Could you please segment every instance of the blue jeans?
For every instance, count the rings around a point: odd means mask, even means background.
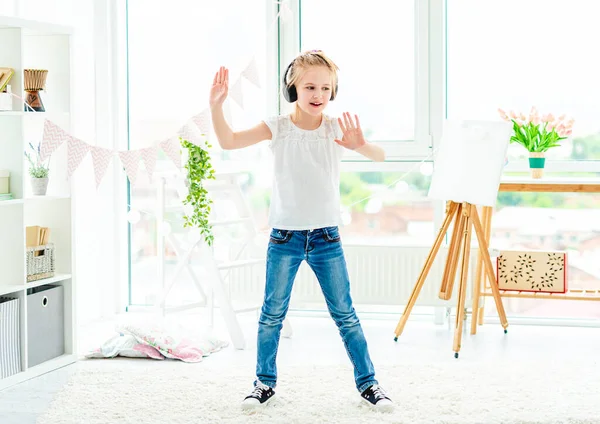
[[[377,382],[375,378],[375,371],[368,352],[367,343],[353,305],[350,293],[350,283],[339,233],[337,227],[327,227],[322,229],[295,231],[272,229],[267,254],[266,281],[264,300],[259,321],[257,344],[257,365],[256,370],[257,380],[270,387],[276,387],[277,375],[276,359],[282,324],[288,310],[294,280],[301,263],[305,259],[318,279],[331,316],[337,325],[348,355],[354,367],[354,376],[357,389],[361,392]]]

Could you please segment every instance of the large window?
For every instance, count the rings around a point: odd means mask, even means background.
[[[343,225],[341,231],[347,244],[367,245],[427,245],[433,242],[434,228],[435,202],[427,197],[430,181],[430,174],[427,167],[423,167],[423,172],[419,169],[409,172],[342,172],[341,177],[340,190],[341,196]]]
[[[447,1],[447,117],[453,119],[499,119],[498,108],[517,111],[528,115],[533,105],[544,114],[551,113],[556,117],[565,114],[575,119],[573,134],[563,147],[552,149],[546,154],[557,165],[555,173],[546,172],[547,178],[580,175],[598,177],[600,170],[600,140],[600,87],[597,76],[600,71],[600,64],[591,52],[596,50],[596,40],[600,35],[595,18],[600,12],[600,5],[587,1],[512,0],[500,2],[463,1]],[[600,196],[590,194],[500,193],[494,217],[491,246],[501,249],[568,251],[568,279],[570,287],[599,290],[600,268],[597,259],[600,252],[597,241],[600,228],[596,224],[599,218]],[[589,302],[507,298],[503,301],[508,314],[535,317],[600,317],[596,306]],[[519,144],[509,146],[509,163],[520,163],[525,171],[527,153]],[[487,298],[490,313],[495,314],[492,298]]]

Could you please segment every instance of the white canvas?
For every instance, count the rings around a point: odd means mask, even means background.
[[[432,180],[428,194],[430,198],[447,201],[464,202],[482,206],[495,206],[497,195],[508,146],[512,132],[512,123],[503,121],[465,121],[446,121],[441,139],[441,143],[435,159]]]

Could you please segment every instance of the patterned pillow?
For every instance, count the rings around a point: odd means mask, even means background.
[[[227,342],[211,337],[205,337],[200,340],[193,340],[169,331],[162,326],[157,324],[151,324],[144,326],[125,324],[117,327],[117,331],[133,336],[139,343],[144,344],[155,349],[163,355],[168,358],[181,360],[185,362],[198,362],[202,361],[203,357],[208,356],[212,353],[220,350],[229,344]]]

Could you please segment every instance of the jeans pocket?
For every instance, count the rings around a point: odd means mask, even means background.
[[[271,231],[270,238],[270,242],[276,244],[284,244],[288,242],[291,238],[293,233],[291,232],[293,231],[285,230],[280,230],[274,229]]]
[[[327,228],[323,228],[323,236],[324,240],[330,243],[335,243],[340,242],[341,239],[340,236],[338,227],[325,227]]]

